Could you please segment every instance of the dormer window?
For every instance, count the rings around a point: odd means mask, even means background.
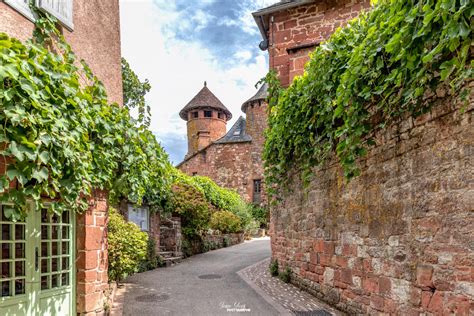
[[[204,111],[204,117],[207,118],[212,118],[212,111]]]
[[[236,129],[233,134],[235,136],[239,136],[241,134],[241,130],[240,129]]]
[[[192,117],[194,118],[198,118],[199,114],[198,116],[198,111],[194,111],[196,112],[192,112]]]

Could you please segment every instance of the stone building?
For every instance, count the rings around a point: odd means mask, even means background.
[[[107,192],[96,191],[89,202],[90,208],[87,212],[78,215],[66,213],[61,217],[47,215],[46,209],[40,214],[30,212],[24,222],[16,223],[10,222],[3,216],[6,205],[0,205],[0,221],[2,225],[0,281],[1,286],[0,299],[0,315],[37,315],[42,314],[67,315],[103,313],[108,291],[107,260],[107,240],[106,229],[108,202]],[[79,59],[84,59],[98,78],[104,83],[110,101],[122,105],[122,92],[119,5],[119,0],[57,1],[44,0],[35,2],[40,8],[59,19],[58,27]],[[29,7],[29,0],[0,0],[0,31],[24,42],[32,37],[36,17]],[[59,251],[55,236],[59,228],[62,232],[58,238],[62,241]],[[51,231],[51,238],[35,232]],[[4,173],[6,168],[4,160],[1,161],[0,172]],[[14,255],[10,248],[15,245]],[[24,255],[17,255],[24,250]]]
[[[262,154],[264,139],[264,131],[267,125],[266,112],[267,105],[265,101],[267,94],[266,85],[262,85],[255,95],[242,104],[242,110],[246,115],[246,120],[242,115],[226,133],[226,125],[233,115],[209,89],[205,83],[203,88],[196,95],[180,112],[180,117],[187,122],[188,152],[183,160],[177,167],[182,171],[190,175],[198,175],[207,176],[223,187],[234,189],[246,200],[260,205],[266,203],[266,197],[263,184],[263,167]]]
[[[291,282],[349,314],[392,315],[474,315],[474,309],[474,256],[472,244],[474,222],[472,185],[473,181],[472,164],[474,132],[472,91],[474,86],[472,80],[467,88],[471,91],[470,103],[462,109],[462,101],[442,89],[425,102],[432,102],[432,111],[415,118],[406,118],[375,133],[376,144],[360,162],[361,175],[344,184],[343,172],[335,160],[322,167],[314,169],[314,177],[306,190],[298,177],[293,179],[289,192],[278,196],[282,203],[271,208],[270,227],[272,258],[278,260],[280,267],[289,267],[292,271]],[[323,41],[338,27],[357,15],[361,9],[369,9],[369,0],[305,1],[286,0],[253,13],[263,38],[260,48],[268,49],[271,68],[276,70],[283,85],[288,87],[295,75],[302,74],[309,51]]]

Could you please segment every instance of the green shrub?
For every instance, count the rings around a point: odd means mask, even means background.
[[[223,233],[234,233],[242,231],[242,227],[240,218],[236,215],[231,212],[227,211],[219,211],[212,214],[210,224],[210,228],[218,230]]]
[[[278,274],[278,275],[280,279],[281,280],[286,283],[289,283],[291,279],[291,274],[292,272],[290,268],[288,267],[286,267],[285,270],[284,270]]]
[[[260,228],[264,228],[267,227],[268,221],[268,215],[269,211],[268,208],[263,207],[256,205],[249,204],[249,207],[251,214],[253,218],[258,224]]]
[[[270,272],[273,277],[274,277],[278,276],[279,272],[279,267],[278,260],[274,259],[276,260],[272,260],[269,266]]]
[[[114,209],[112,207],[109,211],[108,234],[108,271],[109,279],[115,281],[119,281],[129,275],[139,271],[140,263],[145,260],[147,256],[147,251],[148,237],[147,233],[140,231],[139,227],[135,224],[127,221]]]
[[[226,235],[223,239],[223,247],[227,247],[231,245],[231,239],[227,236]]]
[[[208,228],[211,212],[210,205],[208,204],[202,191],[184,176],[180,176],[175,182],[172,187],[172,195],[171,202],[174,212],[180,215],[182,220],[182,231],[185,236],[192,238],[200,234]]]
[[[156,243],[154,239],[152,238],[148,238],[147,248],[147,252],[145,260],[140,263],[139,271],[142,272],[155,269],[160,265],[159,260],[160,262],[160,257],[157,255],[156,250]]]

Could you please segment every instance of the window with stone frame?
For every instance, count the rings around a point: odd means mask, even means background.
[[[222,112],[218,112],[218,117],[219,119],[223,119],[223,113]]]
[[[207,118],[212,118],[212,111],[208,110],[205,110],[204,113],[204,117]]]
[[[193,113],[192,111],[192,117],[194,118],[198,118],[199,116],[198,111],[194,111]]]
[[[253,182],[253,199],[252,197],[253,203],[259,204],[261,201],[262,184],[261,179],[254,179]]]

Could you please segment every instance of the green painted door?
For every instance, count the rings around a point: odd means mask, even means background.
[[[25,220],[15,223],[7,220],[4,212],[8,212],[9,205],[0,205],[1,245],[0,258],[0,315],[74,315],[75,311],[74,286],[74,271],[73,267],[74,257],[74,217],[68,212],[63,213],[62,216],[51,214],[45,208],[40,212],[30,212]]]

